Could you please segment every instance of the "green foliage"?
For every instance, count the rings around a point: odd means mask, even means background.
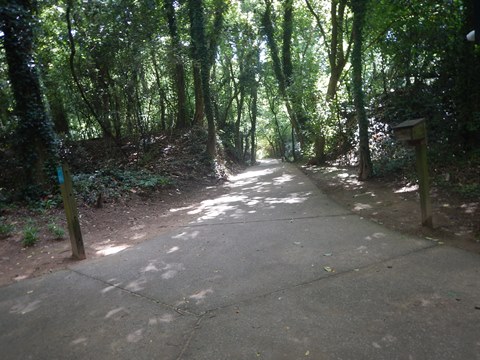
[[[54,237],[54,239],[62,239],[65,237],[65,233],[64,229],[59,226],[53,221],[51,221],[48,225],[48,230]]]
[[[111,199],[116,199],[131,193],[140,192],[153,191],[158,188],[164,187],[172,184],[172,180],[164,176],[151,173],[145,170],[136,171],[116,169],[104,169],[91,174],[78,174],[73,177],[74,188],[77,194],[88,204],[95,204],[98,200],[99,196],[106,200]]]
[[[40,200],[35,200],[44,192],[40,192],[37,197],[27,198],[28,203],[28,207],[32,210],[37,212],[43,214],[47,212],[47,210],[51,210],[57,208],[62,204],[62,200],[60,194],[57,194],[45,196],[41,196]]]
[[[32,222],[34,221],[29,220],[23,229],[22,245],[25,247],[30,247],[35,245],[35,244],[38,240],[38,227]]]
[[[372,161],[373,167],[373,175],[380,177],[406,177],[409,179],[415,179],[416,174],[415,171],[415,158],[413,152],[404,151],[399,151],[394,158],[390,158],[386,156],[380,157]]]
[[[463,196],[467,198],[476,198],[476,199],[480,198],[480,184],[476,182],[476,184],[457,185],[456,187],[456,191]]]
[[[59,195],[58,195],[54,197],[49,197],[42,200],[41,201],[40,206],[45,209],[49,210],[51,209],[58,208],[62,201]]]
[[[12,224],[3,223],[3,222],[4,221],[0,222],[0,238],[7,237],[11,235],[15,228]]]
[[[451,174],[447,172],[445,173],[438,174],[434,178],[434,184],[439,187],[451,193],[454,193],[465,199],[476,199],[480,198],[480,182],[476,179],[468,179],[469,182],[463,183],[461,180],[453,181],[450,179],[445,179],[445,174]]]
[[[373,155],[372,159],[373,171],[374,176],[390,178],[397,178],[402,177],[414,180],[416,175],[415,154],[414,147],[408,146],[395,140],[387,130],[387,128],[382,126],[382,123],[375,123],[374,127],[376,135],[370,145]]]

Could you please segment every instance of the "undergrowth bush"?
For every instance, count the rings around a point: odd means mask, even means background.
[[[119,198],[131,192],[141,192],[150,191],[173,184],[170,178],[160,175],[151,173],[145,170],[134,171],[118,169],[103,169],[91,174],[84,173],[73,176],[74,187],[77,194],[87,203],[94,204],[100,195],[105,199],[114,199]]]
[[[0,223],[0,238],[6,237],[10,236],[13,231],[14,231],[14,227],[13,225],[1,222]]]
[[[38,240],[38,229],[32,221],[30,220],[31,221],[27,221],[27,223],[23,229],[23,233],[22,244],[25,247],[30,247],[34,245]]]
[[[59,240],[64,238],[65,236],[65,230],[59,226],[53,221],[51,221],[48,225],[48,229],[51,234],[53,235],[54,239]]]
[[[393,139],[386,139],[377,145],[377,150],[373,155],[372,160],[374,175],[381,177],[388,177],[401,175],[404,177],[412,177],[415,173],[415,153],[413,149],[402,145]]]
[[[473,184],[457,184],[454,188],[454,190],[462,196],[468,198],[480,198],[480,185],[479,183],[475,183]]]

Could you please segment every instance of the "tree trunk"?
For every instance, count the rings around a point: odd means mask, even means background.
[[[293,67],[291,61],[291,45],[293,14],[293,0],[286,1],[284,5],[284,10],[282,42],[282,61],[280,58],[280,53],[279,48],[275,39],[273,24],[271,17],[272,2],[269,0],[265,0],[266,8],[262,18],[263,30],[267,39],[267,45],[270,51],[273,64],[274,73],[278,83],[280,93],[285,103],[292,127],[296,133],[302,148],[305,145],[302,126],[306,122],[306,118],[301,110],[301,104],[296,96],[291,97],[289,93],[289,86],[292,85],[293,77]]]
[[[152,50],[152,60],[154,69],[155,77],[159,93],[160,103],[160,126],[163,131],[167,131],[166,116],[166,98],[165,91],[162,86],[161,81],[161,79],[158,67],[155,56],[155,54]]]
[[[188,127],[188,122],[187,99],[186,92],[185,69],[181,56],[181,44],[178,32],[174,4],[174,0],[164,0],[164,7],[167,18],[168,25],[171,42],[171,49],[172,53],[171,56],[175,65],[174,77],[177,97],[177,116],[176,129],[184,129]]]
[[[328,59],[330,68],[330,75],[327,88],[326,100],[332,107],[337,91],[339,82],[351,49],[352,39],[352,35],[348,40],[348,44],[346,50],[344,49],[345,21],[345,9],[347,4],[347,0],[332,0],[330,4],[331,34],[329,40],[320,17],[315,11],[309,0],[305,0],[307,6],[310,12],[314,17],[326,45],[326,51],[328,55]],[[314,146],[315,152],[315,163],[321,163],[325,161],[325,137],[320,128],[319,134],[315,134]]]
[[[113,94],[114,100],[114,107],[113,122],[113,126],[115,130],[115,138],[120,139],[122,135],[122,125],[121,110],[120,101],[118,93],[114,91],[114,96]]]
[[[296,144],[295,137],[295,133],[293,128],[293,126],[291,130],[291,134],[292,152],[292,157],[294,162],[298,161],[297,160],[296,152],[295,148]]]
[[[258,90],[256,82],[253,86],[252,91],[251,112],[250,110],[251,117],[250,115],[251,125],[251,149],[250,160],[252,166],[256,163],[256,135],[257,113],[257,104]]]
[[[340,79],[341,72],[339,72],[337,68],[331,68],[331,71],[328,84],[326,97],[328,102],[332,102],[335,98],[339,81]]]
[[[250,133],[246,133],[248,134],[245,134],[244,147],[244,152],[242,160],[243,163],[247,157],[248,152],[250,147],[249,143],[250,137]]]
[[[16,139],[18,148],[17,150],[21,156],[24,169],[25,178],[23,182],[26,189],[29,185],[38,186],[46,183],[46,175],[44,171],[44,165],[48,158],[55,155],[55,135],[53,131],[53,124],[46,111],[42,96],[42,92],[33,52],[33,41],[32,18],[33,6],[31,2],[26,0],[10,1],[9,5],[0,7],[0,30],[4,33],[3,41],[8,68],[8,72],[13,94],[15,99],[15,114],[19,119]]]
[[[302,131],[305,130],[308,121],[308,117],[303,108],[301,94],[299,91],[293,88],[294,82],[293,64],[292,61],[291,47],[293,32],[293,21],[294,17],[293,6],[294,0],[286,0],[284,3],[283,30],[282,39],[283,37],[282,48],[282,67],[284,72],[287,95],[290,100],[292,109],[295,115],[296,120],[300,133],[299,139],[304,139]],[[302,140],[302,147],[304,141]]]
[[[163,93],[160,97],[160,120],[161,128],[164,132],[166,129],[166,107]]]
[[[283,21],[282,46],[282,67],[285,79],[285,83],[287,90],[293,83],[293,65],[292,61],[291,48],[293,29],[293,0],[285,0],[283,5],[284,9]]]
[[[277,141],[279,144],[279,149],[280,155],[284,160],[286,157],[286,146],[284,138],[284,130],[281,129],[277,114],[278,114],[278,110],[276,108],[274,99],[275,95],[271,91],[265,83],[265,88],[266,96],[268,101],[270,112],[272,113],[275,127],[275,131],[277,135]]]
[[[359,167],[358,176],[359,180],[366,180],[372,176],[372,165],[370,155],[368,129],[368,120],[365,109],[363,85],[362,72],[362,54],[363,40],[362,36],[366,9],[367,0],[352,0],[353,20],[353,46],[352,55],[353,85],[354,101],[359,131]]]
[[[207,120],[207,128],[208,132],[207,139],[207,152],[213,159],[216,155],[216,128],[214,115],[212,103],[212,99],[210,89],[210,73],[209,68],[207,64],[203,64],[201,73],[202,75],[202,88],[204,96],[204,103],[205,113]]]
[[[256,162],[256,145],[257,147],[256,136],[257,119],[258,109],[258,89],[259,83],[254,75],[261,72],[259,71],[260,63],[260,48],[256,46],[252,48],[254,51],[253,56],[254,62],[252,65],[252,69],[255,69],[255,71],[249,73],[253,76],[250,77],[251,89],[251,103],[250,110],[251,132],[251,156],[250,161],[253,166]]]
[[[330,74],[326,96],[327,102],[334,100],[340,79],[350,52],[352,41],[352,36],[349,37],[347,43],[347,49],[344,48],[345,25],[346,19],[345,9],[347,4],[347,0],[332,0],[330,9],[331,29],[331,36],[328,38],[320,17],[315,11],[310,1],[309,0],[305,0],[308,9],[315,19],[321,35],[324,40],[330,68]]]
[[[208,137],[207,142],[207,152],[213,158],[216,154],[216,128],[214,112],[210,87],[210,71],[215,58],[217,47],[217,39],[222,28],[223,24],[223,13],[225,9],[224,2],[221,0],[214,1],[215,9],[214,14],[213,29],[208,41],[209,47],[207,45],[207,38],[205,29],[206,25],[204,14],[204,5],[203,0],[188,0],[188,5],[190,24],[190,33],[192,41],[192,53],[194,65],[194,71],[199,71],[199,75],[194,73],[196,80],[195,84],[196,94],[199,89],[198,79],[201,79],[201,89],[203,93],[203,106],[207,120]],[[195,65],[200,67],[196,70]]]
[[[186,85],[185,75],[185,71],[183,63],[179,62],[175,65],[175,77],[177,89],[178,112],[177,117],[177,122],[176,127],[179,129],[184,129],[188,127],[189,117],[187,109],[187,99],[185,87]]]
[[[61,94],[55,89],[50,90],[50,96],[47,96],[50,107],[51,114],[54,125],[55,130],[57,134],[62,134],[68,137],[69,133],[69,123],[67,115]]]
[[[280,155],[282,158],[283,160],[286,156],[285,151],[285,143],[282,132],[281,131],[278,119],[276,113],[273,113],[274,121],[278,139],[279,147],[279,151]]]
[[[100,59],[96,58],[94,61],[96,65],[96,72],[95,70],[96,77],[95,81],[96,83],[97,93],[93,100],[93,103],[96,108],[96,113],[99,117],[103,125],[104,137],[109,138],[110,136],[118,140],[121,137],[118,137],[114,134],[112,124],[110,113],[111,113],[110,88],[110,83],[107,65]]]
[[[98,114],[95,110],[94,106],[90,102],[81,84],[76,71],[74,61],[76,53],[76,48],[73,34],[71,18],[71,13],[73,5],[73,0],[67,0],[66,16],[67,28],[67,35],[68,37],[70,50],[69,63],[70,70],[75,84],[79,92],[82,99],[90,112],[100,126],[104,134],[109,139],[113,140],[119,149],[121,150],[121,145],[119,141],[114,137],[109,128],[109,127]],[[124,151],[122,150],[122,154],[126,155]]]
[[[241,139],[240,130],[242,114],[244,101],[244,89],[240,89],[237,98],[236,103],[237,101],[237,118],[235,122],[234,134],[235,138],[235,147],[238,158],[240,161],[243,150],[241,146]]]
[[[203,92],[202,87],[201,72],[199,64],[194,61],[193,66],[194,93],[195,97],[195,110],[193,123],[200,126],[203,126],[204,120],[204,107]]]

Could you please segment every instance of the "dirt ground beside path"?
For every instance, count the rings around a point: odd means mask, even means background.
[[[350,168],[330,166],[301,166],[302,171],[306,174],[325,192],[334,200],[357,214],[390,228],[404,233],[421,237],[474,252],[480,253],[480,200],[474,201],[466,201],[452,194],[448,194],[432,187],[431,191],[434,229],[420,226],[421,218],[419,197],[416,185],[381,181],[376,179],[366,182],[357,181],[356,169]]]
[[[398,231],[480,253],[480,201],[464,201],[453,196],[446,196],[433,189],[434,230],[420,226],[420,209],[418,197],[415,187],[392,182],[387,183],[376,180],[365,182],[357,182],[355,170],[351,169],[330,167],[302,167],[303,171],[324,191],[335,201],[359,215]],[[219,196],[228,192],[228,188],[218,184],[209,186],[192,183],[181,190],[171,189],[145,197],[138,196],[131,199],[126,203],[107,203],[101,208],[81,207],[79,211],[82,230],[88,260],[110,255],[188,223],[195,218],[195,211],[203,200]],[[2,214],[2,222],[14,225],[15,229],[10,237],[0,238],[0,286],[65,268],[75,262],[71,257],[71,248],[67,233],[62,240],[54,240],[48,230],[48,224],[53,221],[66,229],[65,217],[62,209],[52,209],[40,215],[24,209]],[[39,231],[38,240],[34,247],[22,248],[22,230],[25,226],[27,219],[34,219]]]
[[[196,216],[191,212],[199,206],[201,201],[210,198],[219,196],[228,190],[219,184],[210,186],[193,184],[184,187],[182,191],[173,189],[150,195],[148,198],[139,196],[131,199],[126,203],[105,203],[102,208],[95,208],[83,206],[79,210],[80,223],[87,257],[86,261],[113,254],[152,238],[172,229],[186,224]],[[67,232],[64,238],[59,240],[54,240],[48,230],[48,223],[53,220],[63,228],[67,229],[63,209],[54,209],[40,215],[30,211],[22,210],[2,215],[2,221],[14,225],[16,229],[11,236],[0,239],[0,286],[25,279],[38,276],[62,269],[77,262],[71,258],[71,247]],[[22,230],[26,223],[26,219],[34,219],[39,230],[38,240],[33,247],[22,247]]]

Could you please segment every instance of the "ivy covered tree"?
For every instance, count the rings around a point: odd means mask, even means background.
[[[204,106],[205,116],[207,120],[208,138],[207,151],[213,158],[216,154],[216,125],[210,83],[210,73],[214,62],[218,44],[218,37],[222,31],[224,14],[227,9],[227,4],[221,0],[215,0],[213,5],[214,9],[213,25],[210,33],[207,34],[206,29],[205,11],[203,0],[189,0],[188,5],[190,24],[190,31],[192,43],[192,54],[193,60],[199,67],[200,77],[195,83],[196,88],[201,86],[201,92],[198,88],[195,93],[203,99],[201,101]]]
[[[34,29],[36,22],[34,15],[36,10],[32,1],[26,0],[8,1],[6,5],[0,8],[0,28],[3,34],[3,43],[8,69],[8,74],[15,103],[14,118],[17,123],[14,139],[14,145],[19,156],[24,176],[22,180],[23,187],[27,189],[25,195],[30,195],[28,188],[35,188],[45,184],[48,173],[45,168],[48,161],[56,157],[56,142],[52,122],[47,112],[38,73],[38,64],[35,58],[34,47]]]
[[[273,5],[270,0],[265,0],[265,8],[262,19],[263,30],[265,34],[267,45],[269,49],[275,76],[278,83],[279,92],[283,99],[293,127],[303,147],[305,143],[304,135],[307,119],[303,110],[302,106],[299,102],[298,94],[290,94],[290,90],[293,84],[293,69],[291,49],[291,45],[293,30],[293,0],[286,1],[283,5],[283,25],[281,47],[278,43],[272,18]]]
[[[177,98],[177,114],[176,129],[186,129],[190,121],[189,114],[187,103],[186,82],[186,78],[184,62],[182,55],[183,51],[177,23],[177,18],[175,8],[175,2],[172,0],[164,0],[164,11],[167,19],[169,34],[171,38],[171,52],[170,56],[173,64],[174,79]]]
[[[363,85],[362,66],[363,30],[367,8],[367,0],[352,0],[353,20],[353,40],[352,63],[353,92],[355,108],[359,131],[359,169],[358,176],[360,180],[366,180],[372,176],[372,165],[370,156],[368,127],[368,120],[365,108]]]

